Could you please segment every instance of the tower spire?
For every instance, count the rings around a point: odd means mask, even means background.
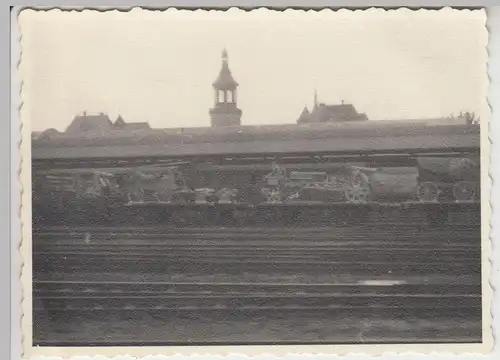
[[[315,87],[314,94],[314,108],[316,108],[318,104],[317,99],[317,91]]]
[[[238,84],[234,79],[228,65],[228,57],[227,50],[224,48],[222,52],[222,66],[218,77],[214,83],[212,84],[214,89],[214,108],[210,109],[211,123],[213,127],[239,125],[242,112],[241,110],[237,108],[237,90]]]
[[[225,48],[222,53],[222,66],[218,77],[213,84],[213,88],[221,90],[233,90],[237,88],[238,84],[234,79],[228,65],[228,54]]]

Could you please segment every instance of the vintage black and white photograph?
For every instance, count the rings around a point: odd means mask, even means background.
[[[124,11],[25,10],[20,13],[22,98],[22,145],[23,295],[25,351],[31,354],[126,354],[181,353],[195,346],[218,353],[252,351],[252,345],[267,353],[293,345],[302,352],[328,353],[443,350],[456,353],[487,351],[492,344],[489,273],[488,85],[486,12],[481,10],[369,10],[363,11],[179,10],[151,11],[138,8]]]

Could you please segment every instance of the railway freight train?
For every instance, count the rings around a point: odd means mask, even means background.
[[[270,164],[257,170],[231,176],[225,176],[222,171],[217,171],[215,177],[205,170],[197,169],[196,164],[184,169],[180,167],[126,169],[82,169],[33,172],[33,205],[43,203],[53,209],[64,205],[68,207],[102,206],[150,202],[175,204],[266,203],[319,202],[361,204],[375,202],[400,202],[409,201],[432,202],[449,201],[464,202],[477,200],[479,195],[480,175],[478,158],[463,158],[424,157],[416,159],[417,166],[372,168],[362,164],[313,164],[309,166]]]

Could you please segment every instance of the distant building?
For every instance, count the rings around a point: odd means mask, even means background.
[[[67,128],[65,132],[67,134],[73,134],[77,135],[86,132],[96,133],[103,134],[110,132],[114,129],[113,124],[108,115],[102,113],[89,115],[85,111],[82,115],[76,115],[72,122]]]
[[[308,110],[307,106],[305,106],[297,121],[298,124],[311,123],[341,122],[358,121],[365,121],[369,119],[366,115],[358,113],[352,104],[344,104],[344,103],[337,105],[326,105],[323,103],[317,104],[317,96],[315,92],[313,111]]]
[[[109,116],[103,113],[95,114],[88,114],[84,111],[83,115],[77,115],[65,131],[66,134],[74,134],[76,135],[84,133],[102,134],[103,135],[111,132],[115,130],[135,130],[150,129],[148,122],[132,123],[126,123],[120,114],[114,124],[110,119]]]
[[[115,129],[120,130],[146,130],[151,129],[148,123],[146,122],[126,123],[122,117],[123,116],[119,115],[113,126],[114,126]]]
[[[241,119],[242,111],[237,106],[237,90],[238,84],[234,79],[229,68],[227,51],[225,49],[222,54],[222,67],[218,77],[213,84],[215,98],[214,101],[214,106],[209,112],[211,119],[211,127],[233,126],[237,126],[241,124]]]

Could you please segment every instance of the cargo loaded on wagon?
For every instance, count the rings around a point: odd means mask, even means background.
[[[262,189],[268,202],[304,201],[343,202],[354,204],[362,204],[383,199],[393,198],[391,199],[411,198],[411,193],[417,177],[416,169],[410,168],[401,168],[396,171],[372,168],[349,164],[340,164],[326,171],[287,170],[275,164],[272,172],[265,176],[265,185]],[[405,188],[402,192],[401,186]]]
[[[47,196],[72,198],[76,203],[80,200],[88,200],[105,199],[111,204],[152,201],[190,203],[194,202],[194,190],[190,189],[182,172],[175,167],[167,167],[163,168],[142,168],[136,169],[132,168],[100,169],[72,169],[41,171],[34,174],[33,192],[36,200]]]
[[[105,201],[110,205],[144,203],[150,202],[180,204],[213,203],[232,197],[231,189],[210,189],[205,187],[195,189],[190,186],[190,181],[178,166],[169,166],[167,167],[111,168],[107,169],[62,169],[43,171],[34,171],[33,178],[33,197],[35,203],[46,202],[56,202],[65,199],[75,204],[83,204],[87,202],[101,200]]]
[[[454,158],[432,157],[422,157],[418,159],[419,175],[419,179],[418,198],[424,202],[437,202],[445,200],[450,200],[459,202],[478,201],[480,194],[480,161],[479,157],[466,157]]]
[[[276,161],[268,167],[271,171],[265,171],[266,165],[256,170],[242,170],[233,177],[218,176],[214,181],[194,163],[185,168],[178,166],[94,169],[63,169],[33,172],[33,200],[36,205],[42,201],[46,203],[72,202],[76,205],[94,206],[98,203],[111,205],[144,203],[199,204],[250,203],[255,205],[261,203],[275,204],[279,203],[310,202],[364,204],[374,202],[387,202],[394,203],[417,201],[427,203],[444,202],[467,202],[479,200],[479,159],[471,157],[418,157],[415,166],[393,167],[370,167],[360,163],[298,164],[280,164]]]
[[[384,167],[374,168],[350,164],[338,164],[336,168],[323,171],[288,169],[284,166],[273,164],[273,171],[266,175],[262,190],[267,202],[275,203],[302,200],[311,200],[360,204],[383,201],[383,202],[418,201],[426,203],[444,201],[467,202],[478,200],[480,180],[479,160],[471,157],[418,157],[416,167]]]

